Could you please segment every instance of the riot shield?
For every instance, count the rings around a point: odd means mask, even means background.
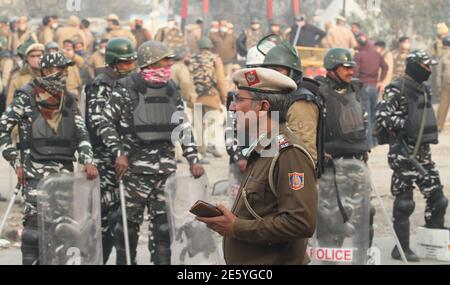
[[[362,161],[347,159],[341,159],[339,160],[334,160],[334,166],[328,169],[320,180],[319,187],[319,216],[317,228],[314,238],[310,240],[309,254],[314,265],[366,265],[368,260],[370,220],[370,175],[367,167]]]
[[[189,172],[173,174],[167,181],[165,191],[168,217],[170,229],[172,258],[171,259],[173,265],[215,265],[222,264],[219,248],[221,241],[218,235],[206,227],[206,225],[195,220],[195,216],[189,212],[191,208],[197,201],[202,200],[211,203],[211,196],[209,192],[208,180],[206,175],[198,179],[194,179]]]
[[[87,180],[85,172],[75,174],[62,174],[52,175],[42,180],[38,186],[38,213],[39,223],[38,223],[40,235],[39,241],[40,251],[40,264],[45,265],[103,265],[102,248],[100,206],[100,189],[99,180],[91,181]]]

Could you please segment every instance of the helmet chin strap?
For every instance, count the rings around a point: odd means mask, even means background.
[[[332,76],[330,76],[339,86],[344,87],[348,86],[350,84],[348,83],[342,79],[336,71],[336,68],[332,70],[328,73]]]

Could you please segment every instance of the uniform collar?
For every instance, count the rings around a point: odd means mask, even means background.
[[[268,134],[262,134],[250,147],[243,150],[242,152],[244,156],[248,159],[249,159],[252,154],[255,153],[259,155],[265,150],[270,148],[273,144],[279,145],[281,149],[282,148],[284,143],[288,142],[288,139],[285,134],[288,129],[288,128],[285,124],[281,124],[279,130],[279,134],[274,137],[275,138],[270,139],[270,137],[268,140]]]

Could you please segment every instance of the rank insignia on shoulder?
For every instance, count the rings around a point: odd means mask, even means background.
[[[291,144],[289,140],[286,136],[282,135],[280,135],[278,136],[279,148],[282,149],[289,147]]]
[[[299,191],[303,189],[305,186],[305,174],[303,173],[289,173],[289,183],[291,190],[295,191]]]

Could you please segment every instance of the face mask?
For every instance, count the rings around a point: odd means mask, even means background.
[[[424,68],[419,64],[417,62],[407,63],[406,74],[408,75],[412,78],[419,83],[422,83],[428,81],[432,73]]]
[[[221,27],[220,30],[220,32],[225,33],[229,32],[228,31],[228,27]]]
[[[136,29],[139,30],[143,28],[143,26],[141,25],[136,25]]]
[[[58,73],[51,74],[47,76],[43,77],[37,79],[39,84],[45,89],[49,92],[55,94],[59,93],[63,91],[66,85],[67,80],[67,76],[63,73],[58,72]]]
[[[213,33],[219,32],[219,29],[217,28],[212,28],[211,27],[210,32]]]
[[[168,26],[169,29],[171,29],[175,27],[175,22],[171,21],[169,21],[167,26]]]
[[[54,23],[53,25],[52,23],[52,28],[55,29],[57,29],[59,25],[57,24],[59,23]]]
[[[100,50],[99,48],[99,53],[103,55],[106,53],[106,48],[101,48]]]
[[[411,48],[411,44],[409,43],[403,43],[402,45],[402,49],[405,50],[409,50]]]
[[[256,31],[257,30],[261,27],[260,26],[259,24],[253,24],[251,27],[252,29]]]
[[[154,84],[167,84],[171,76],[171,67],[155,68],[149,67],[142,70],[141,73],[142,78],[147,81]]]

